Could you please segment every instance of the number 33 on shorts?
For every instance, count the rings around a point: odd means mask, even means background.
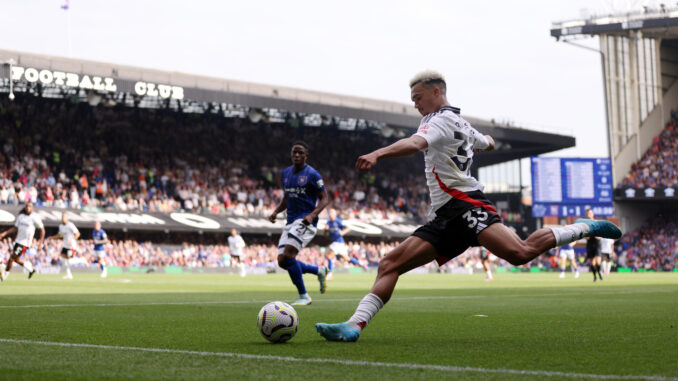
[[[475,230],[477,235],[479,233],[487,227],[487,221],[489,217],[489,214],[481,208],[477,207],[472,209],[467,210],[461,217],[468,222],[467,226],[470,228]]]

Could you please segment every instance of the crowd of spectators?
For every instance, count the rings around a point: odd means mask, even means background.
[[[675,111],[671,113],[671,120],[660,134],[653,138],[653,142],[651,146],[637,162],[632,165],[630,171],[617,186],[619,188],[625,188],[629,187],[640,188],[664,186],[665,187],[674,186],[678,186],[678,115]]]
[[[617,263],[622,267],[629,267],[635,270],[641,269],[671,271],[678,268],[678,213],[663,213],[651,219],[640,228],[630,233],[625,234],[619,242],[616,251],[618,256]]]
[[[201,245],[186,243],[178,245],[161,245],[133,240],[112,241],[105,246],[107,265],[126,267],[131,266],[156,267],[169,266],[177,266],[194,268],[236,267],[236,262],[232,260],[229,247],[225,245]],[[373,243],[364,241],[347,241],[350,257],[357,259],[363,269],[377,266],[379,260],[395,247],[396,243],[392,242]],[[246,246],[241,257],[244,264],[251,268],[263,267],[269,269],[277,267],[278,246],[272,243],[254,243]],[[47,239],[40,248],[30,247],[24,257],[39,266],[59,265],[62,260],[60,256],[62,244],[61,240]],[[93,245],[92,240],[79,240],[74,247],[74,259],[70,260],[73,264],[87,265],[94,262]],[[302,250],[299,254],[299,258],[306,263],[322,265],[327,263],[327,249],[315,244]],[[0,242],[0,263],[5,263],[9,256],[12,240],[6,239]],[[335,263],[339,266],[356,266],[342,260]]]
[[[228,118],[216,113],[194,114],[167,109],[146,109],[118,106],[114,107],[92,106],[85,102],[20,95],[12,103],[3,97],[0,102],[0,204],[20,203],[30,199],[38,206],[70,207],[84,209],[159,212],[184,211],[245,216],[268,216],[283,195],[278,183],[281,171],[291,164],[290,149],[294,140],[305,140],[310,146],[309,163],[322,174],[334,205],[351,218],[397,220],[408,218],[420,219],[427,211],[428,194],[419,157],[384,163],[368,174],[361,174],[353,169],[357,156],[394,141],[368,130],[346,131],[333,127],[307,127],[286,123],[251,122],[248,118]]]

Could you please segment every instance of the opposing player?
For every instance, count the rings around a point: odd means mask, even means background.
[[[571,266],[571,270],[574,274],[574,278],[578,278],[579,274],[577,264],[575,260],[575,252],[571,242],[557,248],[556,249],[556,255],[558,255],[560,260],[560,267],[561,271],[559,277],[560,278],[565,278],[565,274],[568,262]]]
[[[332,208],[328,212],[329,217],[326,225],[326,229],[329,234],[331,243],[328,249],[328,256],[329,260],[343,260],[357,266],[361,266],[360,262],[355,258],[348,256],[348,247],[345,242],[343,236],[351,231],[350,227],[346,226],[338,216],[336,209]]]
[[[480,249],[480,255],[481,263],[486,274],[485,281],[492,281],[493,279],[492,273],[490,268],[489,257],[490,253],[489,252],[486,248],[481,246]]]
[[[21,257],[32,244],[36,229],[40,232],[37,244],[38,249],[42,246],[45,235],[45,231],[44,226],[41,220],[37,215],[33,214],[34,206],[32,202],[28,201],[25,206],[20,212],[16,219],[15,225],[11,228],[0,234],[0,241],[7,236],[16,233],[15,241],[8,261],[5,268],[0,271],[0,281],[4,281],[8,277],[14,262],[24,267],[28,272],[29,279],[35,274],[35,270],[32,264],[29,260],[21,260]]]
[[[590,270],[593,274],[593,281],[596,282],[597,281],[596,274],[602,282],[603,278],[600,271],[601,267],[601,237],[587,237],[586,249],[587,255],[586,259],[589,260]],[[595,218],[593,210],[587,207],[586,212],[586,218],[592,220]]]
[[[100,221],[96,221],[94,227],[92,234],[93,242],[94,242],[93,253],[95,257],[94,263],[98,263],[101,270],[101,277],[106,279],[107,275],[107,271],[105,263],[106,259],[105,245],[109,242],[106,232],[102,229]]]
[[[308,146],[305,142],[297,141],[292,145],[291,156],[293,165],[282,170],[282,183],[284,190],[284,196],[278,206],[269,217],[270,222],[276,222],[277,214],[287,210],[287,223],[282,232],[278,246],[279,250],[278,263],[280,267],[287,270],[293,283],[297,288],[299,297],[292,305],[309,305],[312,301],[306,290],[303,278],[303,273],[309,273],[317,275],[320,285],[320,292],[324,293],[326,289],[327,266],[320,267],[307,264],[296,260],[297,253],[312,240],[317,231],[318,214],[329,204],[329,197],[320,174],[313,168],[306,163],[309,155]]]
[[[80,238],[80,233],[76,226],[71,222],[69,220],[67,213],[63,212],[62,215],[62,221],[58,228],[58,233],[46,239],[62,239],[63,243],[62,249],[60,255],[62,259],[63,266],[65,269],[65,273],[64,279],[73,279],[70,267],[70,260],[73,256],[73,249],[75,242]]]
[[[243,250],[246,245],[244,240],[241,236],[236,229],[232,229],[231,234],[228,238],[229,249],[230,249],[232,259],[236,260],[239,271],[241,277],[246,277],[246,271],[244,263],[242,261],[241,257],[243,254]]]
[[[575,224],[559,227],[544,228],[535,232],[525,240],[520,239],[517,234],[501,223],[496,210],[482,193],[483,185],[469,174],[474,151],[491,151],[495,146],[494,140],[488,135],[483,136],[459,115],[459,109],[450,106],[446,98],[446,82],[440,73],[428,71],[419,74],[410,82],[411,96],[415,107],[423,117],[417,132],[413,135],[358,158],[356,168],[361,171],[368,171],[381,159],[410,156],[424,150],[426,177],[435,218],[420,228],[383,258],[379,263],[377,277],[371,291],[360,302],[353,316],[346,322],[335,324],[318,323],[315,328],[326,339],[332,341],[356,341],[365,327],[390,298],[400,275],[434,260],[441,264],[462,253],[470,246],[484,246],[495,255],[515,265],[522,265],[550,249],[584,237],[601,235],[613,238],[621,237],[621,231],[613,224],[606,221],[578,220]]]

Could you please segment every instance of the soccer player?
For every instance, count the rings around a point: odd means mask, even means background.
[[[481,246],[480,249],[480,255],[481,263],[486,273],[485,281],[492,281],[493,279],[492,273],[489,264],[489,252],[486,248]]]
[[[96,258],[93,262],[98,263],[101,270],[101,277],[106,279],[107,275],[107,271],[105,265],[106,252],[105,251],[105,244],[109,243],[106,233],[102,228],[100,222],[96,220],[92,234],[93,240],[94,242],[93,253]]]
[[[241,258],[244,249],[246,245],[243,239],[236,229],[231,229],[231,236],[228,237],[228,241],[229,247],[231,253],[231,257],[236,260],[239,271],[241,277],[246,277],[246,271],[245,266]]]
[[[589,260],[590,270],[593,274],[593,281],[595,282],[598,280],[596,274],[602,282],[603,278],[600,271],[601,265],[601,237],[587,237],[586,249],[587,255],[586,259]],[[593,220],[595,216],[593,210],[587,207],[586,211],[586,215],[587,219]]]
[[[282,183],[284,190],[284,196],[278,206],[269,217],[270,222],[275,222],[278,213],[287,210],[287,223],[282,232],[278,246],[278,263],[280,267],[287,270],[293,283],[297,288],[299,297],[292,305],[309,305],[312,301],[306,290],[302,274],[309,273],[317,275],[320,285],[320,292],[324,293],[326,289],[326,283],[327,267],[310,265],[296,260],[297,253],[308,244],[316,234],[317,228],[318,216],[329,202],[329,197],[320,174],[313,168],[306,163],[309,155],[308,146],[305,142],[297,141],[292,145],[291,156],[293,165],[282,170]]]
[[[604,274],[609,275],[610,273],[612,262],[611,255],[612,257],[612,251],[614,243],[614,240],[606,238],[600,238],[600,249],[602,257],[602,269]]]
[[[76,226],[71,222],[69,220],[67,213],[63,212],[62,215],[62,222],[58,228],[58,233],[46,239],[63,239],[63,244],[61,252],[62,262],[65,268],[66,276],[65,274],[64,279],[73,279],[70,267],[70,260],[73,255],[73,250],[74,242],[78,240],[80,236],[80,233]]]
[[[355,258],[348,256],[348,248],[344,240],[343,236],[349,232],[350,232],[350,227],[345,226],[342,220],[338,217],[336,209],[332,208],[328,212],[329,217],[326,225],[326,229],[329,234],[331,243],[328,249],[328,260],[344,260],[358,266],[361,266],[360,262]]]
[[[570,263],[571,269],[574,274],[574,278],[578,278],[579,276],[578,268],[575,259],[575,252],[573,248],[571,242],[557,248],[556,249],[556,255],[558,255],[560,260],[560,266],[561,272],[558,278],[565,278],[565,273],[568,262]]]
[[[496,210],[482,193],[483,185],[469,174],[474,151],[491,151],[496,146],[493,138],[488,135],[483,136],[459,115],[459,109],[449,105],[446,96],[446,82],[438,72],[426,71],[415,76],[410,83],[411,95],[415,107],[423,117],[417,132],[390,145],[359,157],[355,167],[361,171],[370,170],[381,159],[411,156],[420,151],[424,151],[426,178],[435,218],[417,230],[382,259],[379,263],[377,276],[371,291],[360,302],[355,312],[348,321],[336,324],[317,323],[316,330],[329,341],[356,341],[365,327],[390,298],[400,275],[434,260],[441,264],[462,253],[470,246],[484,246],[495,255],[517,266],[528,262],[551,248],[588,236],[602,235],[612,238],[621,237],[621,231],[612,223],[605,221],[579,220],[571,225],[539,229],[523,241],[517,234],[501,223]]]
[[[39,230],[39,236],[37,244],[38,249],[42,246],[45,235],[45,231],[44,226],[41,220],[37,215],[33,214],[34,206],[32,202],[28,201],[25,206],[20,212],[16,219],[15,225],[11,228],[0,234],[0,241],[7,236],[16,233],[15,242],[9,259],[6,265],[5,269],[0,270],[0,281],[4,281],[8,277],[14,262],[24,267],[28,272],[29,279],[35,274],[35,270],[32,264],[29,260],[22,261],[20,258],[32,244],[36,229]]]

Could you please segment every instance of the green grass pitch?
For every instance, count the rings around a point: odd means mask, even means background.
[[[319,295],[314,277],[305,277],[314,304],[296,307],[301,322],[298,334],[287,344],[269,344],[256,329],[256,314],[267,301],[293,301],[296,293],[286,274],[240,277],[236,275],[140,274],[111,275],[104,280],[93,274],[77,274],[71,282],[54,275],[38,275],[30,280],[17,272],[0,285],[0,379],[162,379],[353,380],[357,379],[388,380],[467,379],[471,380],[544,379],[637,379],[678,380],[678,273],[613,274],[595,285],[588,274],[559,280],[556,273],[498,274],[493,282],[483,282],[483,275],[414,274],[402,276],[393,298],[365,330],[357,343],[329,343],[316,334],[313,323],[345,321],[371,285],[375,274],[338,274],[328,284],[328,293]]]

